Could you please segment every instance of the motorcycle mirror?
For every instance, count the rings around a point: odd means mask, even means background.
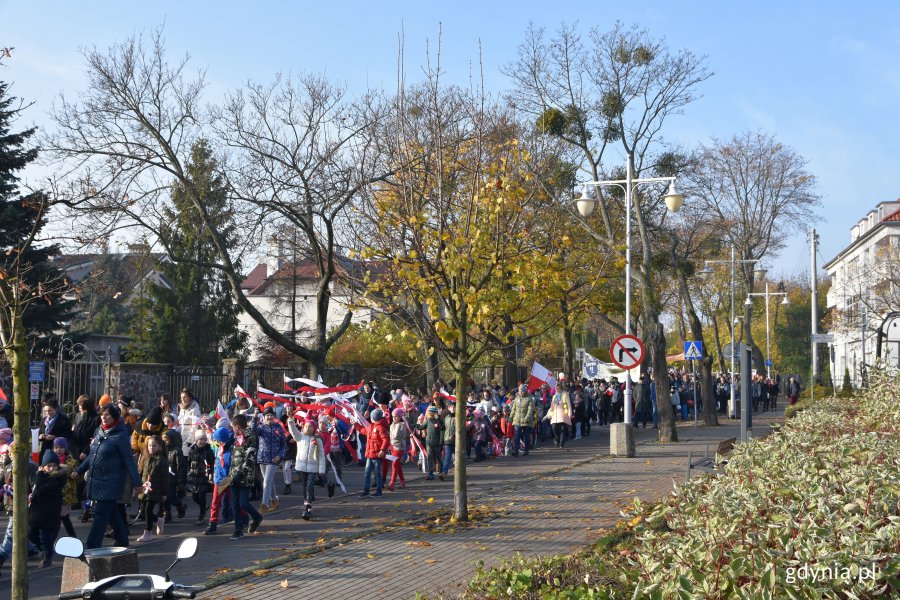
[[[170,581],[169,576],[170,571],[179,561],[193,557],[196,553],[198,548],[198,542],[197,538],[192,537],[184,540],[180,544],[176,554],[176,560],[165,570],[165,581]]]
[[[57,540],[54,547],[56,553],[62,556],[72,558],[81,558],[84,553],[84,548],[83,544],[79,539],[71,537],[62,537]]]
[[[177,558],[180,560],[191,558],[196,554],[198,547],[198,539],[193,537],[183,540],[177,551]]]

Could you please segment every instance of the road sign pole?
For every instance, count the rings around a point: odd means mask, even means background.
[[[694,423],[694,427],[697,428],[698,426],[698,398],[697,389],[696,366],[696,361],[692,361],[692,372],[693,394]]]

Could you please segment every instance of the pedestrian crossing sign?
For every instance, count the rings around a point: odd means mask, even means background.
[[[702,341],[684,341],[684,360],[702,360],[703,356],[703,345]]]

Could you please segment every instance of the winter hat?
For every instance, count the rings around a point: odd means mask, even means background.
[[[311,425],[314,431],[317,431],[318,427],[318,425],[317,421],[311,418],[307,418],[304,422],[304,425],[308,424]]]
[[[430,413],[438,413],[438,407],[433,405],[427,408],[427,412]]]
[[[270,408],[274,410],[275,406],[276,406],[274,402],[270,401],[266,402],[263,406],[264,410],[264,414],[265,414],[265,410]]]
[[[223,417],[218,420],[215,425],[215,429],[217,430],[223,428],[230,428],[231,426],[230,419],[226,418]]]
[[[52,463],[59,465],[59,459],[57,455],[51,450],[46,450],[42,456],[41,465],[42,466]]]
[[[107,394],[103,394],[100,398],[98,402],[98,407],[102,407],[108,404],[112,404],[112,400],[110,396]]]
[[[145,424],[152,426],[157,427],[162,423],[162,410],[158,407],[153,407],[149,412],[145,420]]]
[[[370,414],[371,419],[373,422],[377,422],[381,420],[384,416],[384,412],[380,409],[374,409]]]
[[[221,444],[225,444],[229,442],[233,439],[233,433],[229,428],[225,427],[217,428],[213,434],[213,440]]]
[[[201,429],[199,429],[194,432],[194,441],[207,440],[208,442],[208,438],[206,432]]]
[[[520,393],[527,393],[528,389],[528,386],[524,384],[520,384],[518,389]]]
[[[403,409],[399,408],[395,408],[392,412],[392,416],[397,417],[403,417],[405,413],[404,413]]]
[[[479,418],[484,416],[484,412],[483,410],[479,408],[480,409],[476,409],[473,414],[477,417]]]
[[[4,442],[8,443],[12,438],[12,429],[7,427],[0,429],[0,442]]]
[[[53,442],[53,447],[61,447],[67,451],[69,446],[66,438],[60,437],[56,437]]]
[[[268,415],[270,414],[274,416],[275,414],[274,407],[270,406],[266,406],[264,410],[263,411],[263,415]]]

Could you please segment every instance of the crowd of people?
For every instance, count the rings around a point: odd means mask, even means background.
[[[296,484],[303,497],[302,519],[311,520],[317,487],[324,487],[331,498],[339,487],[347,493],[343,478],[345,468],[364,468],[360,498],[375,498],[406,485],[406,469],[421,469],[428,480],[448,478],[456,457],[462,454],[478,463],[499,456],[525,457],[533,449],[545,443],[561,449],[569,440],[589,436],[592,428],[624,420],[624,384],[615,378],[570,382],[562,376],[553,389],[547,384],[531,389],[523,384],[512,390],[490,385],[471,391],[465,401],[465,448],[457,448],[457,411],[461,405],[440,380],[430,395],[400,387],[384,391],[372,380],[345,394],[349,386],[320,389],[303,388],[261,399],[237,390],[231,402],[206,415],[189,389],[182,390],[177,404],[165,393],[151,406],[103,395],[97,403],[83,394],[75,402],[77,412],[71,421],[53,397],[43,400],[39,437],[39,464],[29,462],[32,485],[29,513],[29,552],[41,558],[41,566],[52,565],[53,545],[61,527],[75,537],[71,511],[81,509],[80,520],[92,523],[85,542],[88,549],[100,547],[108,536],[116,546],[129,546],[131,525],[139,525],[142,533],[132,539],[141,544],[163,534],[173,518],[184,518],[194,503],[196,518],[193,524],[209,535],[219,534],[219,526],[232,522],[232,541],[257,531],[267,514],[279,508],[280,495],[291,495]],[[669,378],[673,415],[685,419],[703,403],[692,375],[671,370]],[[637,426],[658,426],[655,384],[647,374],[634,387],[633,420]],[[0,464],[5,510],[12,511],[12,431],[0,427]],[[756,376],[751,383],[754,410],[775,410],[780,381]],[[713,391],[719,408],[724,411],[734,382],[725,374],[717,376]],[[0,548],[0,568],[11,553],[12,519]],[[791,377],[786,392],[799,396],[799,386]]]

